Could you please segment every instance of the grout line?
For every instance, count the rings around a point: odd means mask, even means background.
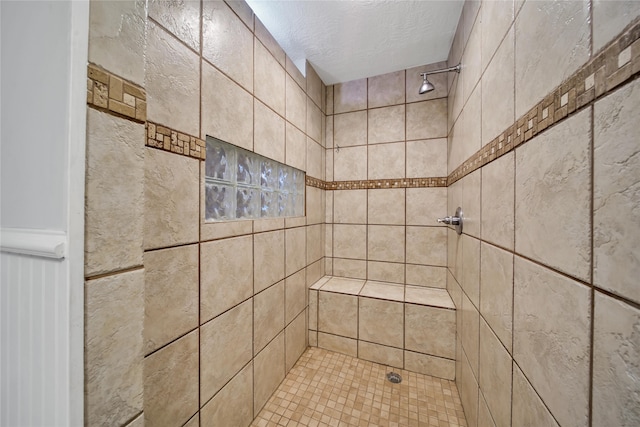
[[[104,278],[118,275],[136,271],[140,270],[144,270],[144,265],[139,265],[131,267],[120,270],[107,272],[105,273],[97,274],[90,276],[85,276],[84,280],[87,281],[95,280]]]
[[[595,303],[594,264],[594,234],[595,230],[594,219],[594,202],[595,169],[595,147],[594,126],[595,112],[594,103],[590,107],[590,188],[590,213],[589,218],[590,224],[590,281],[591,285],[590,294],[590,337],[589,360],[589,379],[588,412],[589,426],[593,426],[593,379],[594,363]],[[594,45],[591,41],[592,51]],[[592,14],[592,8],[590,8],[590,14]],[[593,29],[593,23],[591,19],[591,25]]]

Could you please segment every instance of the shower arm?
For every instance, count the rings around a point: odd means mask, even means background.
[[[419,73],[421,76],[425,77],[428,75],[454,71],[458,73],[460,73],[461,68],[461,64],[459,63],[458,65],[444,69]]]

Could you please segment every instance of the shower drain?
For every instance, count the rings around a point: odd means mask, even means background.
[[[395,384],[399,383],[402,381],[402,377],[397,373],[393,372],[390,372],[386,374],[388,381]]]

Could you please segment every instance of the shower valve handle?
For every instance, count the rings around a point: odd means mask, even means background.
[[[460,218],[455,216],[448,216],[444,218],[438,218],[437,221],[438,223],[442,223],[450,225],[459,225],[460,221]]]

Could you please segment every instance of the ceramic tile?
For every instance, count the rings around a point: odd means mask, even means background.
[[[372,145],[368,146],[368,179],[391,179],[404,178],[406,169],[405,150],[405,142],[399,142],[397,143],[391,143]]]
[[[260,353],[254,358],[254,405],[253,403],[254,414],[258,413],[281,382],[285,376],[285,364],[284,333],[281,333]]]
[[[249,425],[253,417],[253,364],[249,363],[207,403],[203,406],[200,412],[203,425]]]
[[[393,226],[369,225],[367,231],[368,235],[367,240],[367,259],[374,260],[392,262],[405,262],[405,227],[401,226]]]
[[[323,142],[322,134],[323,130],[323,124],[322,120],[323,114],[319,107],[312,101],[310,97],[307,97],[306,118],[306,131],[309,137],[319,144]]]
[[[514,364],[513,371],[513,391],[512,414],[512,425],[530,425],[554,427],[558,427],[558,424],[543,403],[536,392],[517,365]]]
[[[249,91],[253,90],[254,79],[253,70],[254,62],[253,35],[225,2],[204,2],[202,8],[203,43],[202,50],[202,56],[236,82]]]
[[[406,226],[406,262],[410,263],[437,266],[446,266],[447,260],[447,229],[444,227],[426,227]]]
[[[189,0],[182,3],[172,2],[154,1],[148,2],[148,15],[193,49],[199,52],[200,44],[200,5],[198,1]]]
[[[405,263],[395,263],[372,261],[367,261],[367,279],[371,280],[396,283],[405,283]]]
[[[406,191],[406,221],[407,225],[439,225],[436,220],[448,215],[447,202],[447,188],[408,188]]]
[[[254,47],[255,51],[254,64],[254,95],[280,115],[285,115],[285,70],[261,43],[256,42]]]
[[[405,105],[398,105],[389,107],[369,109],[367,113],[367,142],[371,144],[388,142],[405,141]]]
[[[367,179],[367,163],[362,160],[367,158],[367,146],[360,146],[358,147],[345,147],[334,153],[334,179],[338,181],[351,180],[362,180]]]
[[[281,163],[285,163],[285,122],[283,118],[278,115],[272,110],[256,99],[254,103],[254,152],[277,161]]]
[[[406,370],[436,377],[453,380],[455,376],[455,361],[453,360],[424,354],[408,351],[404,351],[404,364]]]
[[[366,259],[367,253],[367,230],[365,225],[349,225],[333,224],[333,235],[334,245],[333,252],[335,257],[341,258]]]
[[[401,368],[403,367],[403,352],[401,349],[378,344],[359,340],[358,343],[358,358],[360,359],[382,364],[392,367]]]
[[[437,138],[433,139],[412,141],[407,141],[406,146],[406,172],[407,178],[411,178],[447,176],[447,138]]]
[[[435,307],[455,309],[456,308],[446,289],[440,289],[421,287],[412,286],[406,285],[405,298],[406,302],[431,306]]]
[[[254,355],[261,351],[274,337],[284,329],[285,323],[285,306],[284,281],[281,281],[254,296],[253,301],[253,327]]]
[[[305,267],[306,263],[305,255],[306,251],[306,231],[304,227],[294,228],[285,230],[285,275],[290,275],[300,270]]]
[[[480,311],[483,317],[507,349],[511,353],[513,321],[512,311],[513,307],[513,254],[483,242],[481,246],[480,305]]]
[[[312,100],[317,106],[322,106],[322,87],[323,85],[321,80],[314,68],[310,63],[307,63],[306,72],[306,91],[309,96]]]
[[[302,131],[306,131],[306,96],[304,90],[296,83],[294,79],[287,74],[286,77],[286,119]]]
[[[410,304],[405,304],[405,341],[404,348],[408,350],[453,359],[455,356],[456,312],[453,310]]]
[[[640,292],[637,280],[640,275],[640,255],[637,250],[640,240],[640,233],[636,227],[628,227],[632,223],[637,224],[640,217],[637,207],[640,188],[638,177],[640,162],[637,155],[638,143],[636,132],[640,109],[640,84],[636,80],[595,104],[594,113],[594,256],[593,281],[596,285],[640,303]]]
[[[320,332],[318,332],[318,347],[354,357],[357,357],[357,350],[358,340],[344,337]]]
[[[373,108],[401,104],[405,103],[405,70],[393,72],[368,78],[368,108]]]
[[[398,348],[402,348],[403,344],[404,316],[404,304],[400,302],[394,302],[370,298],[360,297],[358,311],[358,339],[379,344]]]
[[[213,396],[252,359],[252,336],[253,332],[252,311],[252,301],[249,300],[217,317],[200,328],[201,337],[200,344],[200,395],[202,401],[207,401]]]
[[[275,231],[271,232],[254,234],[254,294],[277,282],[284,278],[285,272],[284,263],[285,259],[284,238],[284,231]]]
[[[358,300],[357,296],[346,295],[320,291],[318,304],[318,330],[321,331],[346,337],[357,338],[358,328],[358,323],[357,319],[358,311]]]
[[[285,163],[300,170],[306,170],[306,138],[303,132],[296,128],[288,122],[285,125]]]
[[[469,425],[473,426],[477,424],[478,410],[478,398],[479,390],[477,381],[471,368],[469,362],[463,352],[461,364],[461,374],[459,378],[458,385],[460,389],[460,398],[465,411],[465,416]]]
[[[552,128],[516,150],[516,193],[515,197],[516,245],[517,252],[585,280],[590,278],[590,260],[591,256],[589,228],[590,206],[590,154],[589,143],[591,135],[590,111],[585,110]]]
[[[349,113],[333,115],[334,124],[333,131],[333,139],[335,147],[343,147],[361,145],[367,145],[367,111],[360,111]]]
[[[305,271],[301,270],[285,279],[285,324],[289,324],[292,320],[302,312],[306,306],[307,302],[306,294],[307,290],[305,279]]]
[[[458,205],[462,208],[464,217],[463,228],[464,233],[479,239],[481,230],[481,171],[477,170],[462,179],[462,205]],[[450,214],[454,214],[458,206],[457,206],[450,210]]]
[[[474,376],[477,378],[478,374],[479,352],[479,330],[480,318],[478,310],[464,292],[462,298],[462,320],[461,318],[462,326],[460,333],[462,345],[468,361]]]
[[[350,111],[363,110],[367,108],[367,79],[361,79],[333,85],[334,87],[334,113],[337,114]]]
[[[618,35],[624,28],[640,15],[640,3],[630,0],[613,2],[602,0],[594,0],[592,5],[593,35],[593,52],[596,53],[612,39]]]
[[[514,19],[514,4],[513,0],[500,0],[496,1],[489,1],[483,2],[480,12],[482,23],[481,45],[482,67],[483,72],[501,44],[504,45],[506,40],[510,39],[510,43],[513,48],[513,36],[505,38],[505,34],[510,30]],[[513,73],[513,62],[509,70]],[[502,87],[510,87],[506,85]],[[501,91],[504,95],[505,91]]]
[[[333,258],[333,275],[338,276],[353,278],[362,279],[367,279],[367,261],[363,260],[358,260],[337,258]]]
[[[306,321],[307,315],[305,311],[303,311],[290,323],[287,326],[285,330],[285,355],[286,371],[288,373],[308,346],[307,333],[307,323]]]
[[[494,243],[508,249],[513,249],[514,245],[514,200],[515,196],[514,183],[515,168],[514,153],[510,152],[482,168],[481,221],[481,233],[483,240]]]
[[[144,177],[143,156],[144,126],[91,109],[87,109],[87,141],[85,221],[85,276],[89,276],[141,265],[144,218]]]
[[[144,305],[145,317],[144,323],[145,355],[155,350],[198,326],[199,309],[198,304],[199,295],[198,274],[198,244],[156,251],[146,252],[144,256],[144,264],[146,269],[145,280],[145,301]]]
[[[194,331],[145,358],[144,379],[144,416],[146,425],[184,425],[198,409],[198,398],[199,348],[198,331]]]
[[[437,288],[446,288],[446,281],[447,267],[436,267],[420,265],[406,264],[406,284],[409,285]]]
[[[368,214],[367,216],[368,224],[404,225],[405,207],[405,189],[376,189],[374,190],[368,190]],[[348,194],[353,193],[353,191],[348,191]]]
[[[514,357],[558,422],[563,425],[581,425],[587,423],[588,415],[589,387],[590,317],[591,291],[587,287],[558,274],[516,256],[514,271]]]
[[[417,140],[447,137],[447,131],[446,121],[447,113],[447,99],[438,99],[436,100],[426,101],[409,104],[406,107],[406,140]]]
[[[360,291],[359,295],[362,297],[369,297],[401,302],[404,302],[404,286],[399,284],[385,283],[368,280]]]
[[[257,16],[255,19],[255,30],[254,30],[256,38],[260,41],[282,66],[285,67],[285,59],[286,55],[284,51],[275,39]]]
[[[480,290],[480,241],[478,240],[463,234],[462,237],[462,276],[461,285],[473,304],[477,307],[479,306]]]
[[[331,277],[328,281],[324,283],[320,289],[327,292],[335,292],[352,295],[358,295],[362,289],[365,284],[365,280],[351,279],[340,277]]]
[[[479,384],[496,426],[509,426],[511,422],[511,395],[512,373],[512,360],[510,355],[483,319],[480,324],[480,347],[479,370]]]

